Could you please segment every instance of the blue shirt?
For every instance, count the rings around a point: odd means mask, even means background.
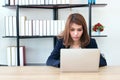
[[[63,39],[58,39],[58,40],[55,47],[51,53],[51,54],[48,58],[46,64],[49,66],[60,67],[60,50],[61,48],[65,48],[65,46],[63,44]],[[85,48],[98,48],[96,43],[95,39],[92,39],[91,37],[90,42]],[[105,59],[100,53],[100,61],[99,66],[101,67],[102,66],[106,66],[107,64]]]

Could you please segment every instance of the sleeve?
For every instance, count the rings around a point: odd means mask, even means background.
[[[46,64],[49,66],[60,67],[60,50],[62,46],[63,41],[61,40],[62,39],[58,40],[55,47],[48,58]]]
[[[105,57],[104,58],[102,54],[100,54],[100,60],[99,67],[107,66],[107,63]]]
[[[99,67],[106,66],[107,64],[105,57],[104,58],[102,54],[100,54],[100,58]],[[98,48],[97,44],[95,39],[91,39],[89,47],[92,48]]]

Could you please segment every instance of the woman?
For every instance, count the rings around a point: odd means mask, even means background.
[[[86,22],[84,18],[81,14],[77,13],[76,13],[69,15],[69,16],[66,22],[65,29],[62,34],[61,33],[58,37],[58,40],[55,47],[52,52],[50,56],[48,58],[46,64],[50,66],[59,67],[60,67],[60,49],[63,48],[97,48],[97,45],[95,39],[90,38],[87,32],[87,27]],[[99,66],[106,66],[107,64],[105,59],[101,54],[100,57],[100,62]]]

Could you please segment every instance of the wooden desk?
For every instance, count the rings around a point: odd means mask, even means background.
[[[79,73],[81,72],[77,73],[64,73],[60,72],[60,70],[61,69],[52,67],[44,66],[26,66],[22,67],[0,67],[0,80],[120,80],[120,66],[118,67],[112,66],[114,67],[104,67],[100,68],[99,72]]]

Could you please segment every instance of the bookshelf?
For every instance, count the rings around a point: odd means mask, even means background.
[[[28,8],[43,9],[52,9],[53,11],[53,20],[58,20],[58,11],[59,9],[72,8],[84,7],[88,7],[89,8],[88,11],[89,15],[88,13],[89,19],[88,17],[89,21],[89,24],[88,22],[89,25],[88,24],[89,27],[89,33],[90,37],[107,37],[107,35],[93,36],[91,34],[91,27],[92,19],[91,21],[92,15],[91,16],[92,12],[92,7],[104,7],[108,4],[44,4],[46,5],[42,4],[40,5],[5,5],[2,7],[12,8],[16,9],[16,25],[18,28],[16,28],[17,34],[16,36],[3,36],[3,38],[16,38],[17,40],[16,45],[17,43],[17,65],[20,66],[20,58],[19,53],[20,55],[19,51],[20,52],[19,48],[20,44],[18,43],[20,43],[20,39],[35,38],[50,38],[48,37],[53,38],[54,38],[54,45],[55,45],[57,40],[56,36],[51,35],[49,36],[20,36],[19,32],[19,27],[20,26],[19,23],[20,25],[19,21],[20,23],[19,18],[19,9],[22,8]]]

